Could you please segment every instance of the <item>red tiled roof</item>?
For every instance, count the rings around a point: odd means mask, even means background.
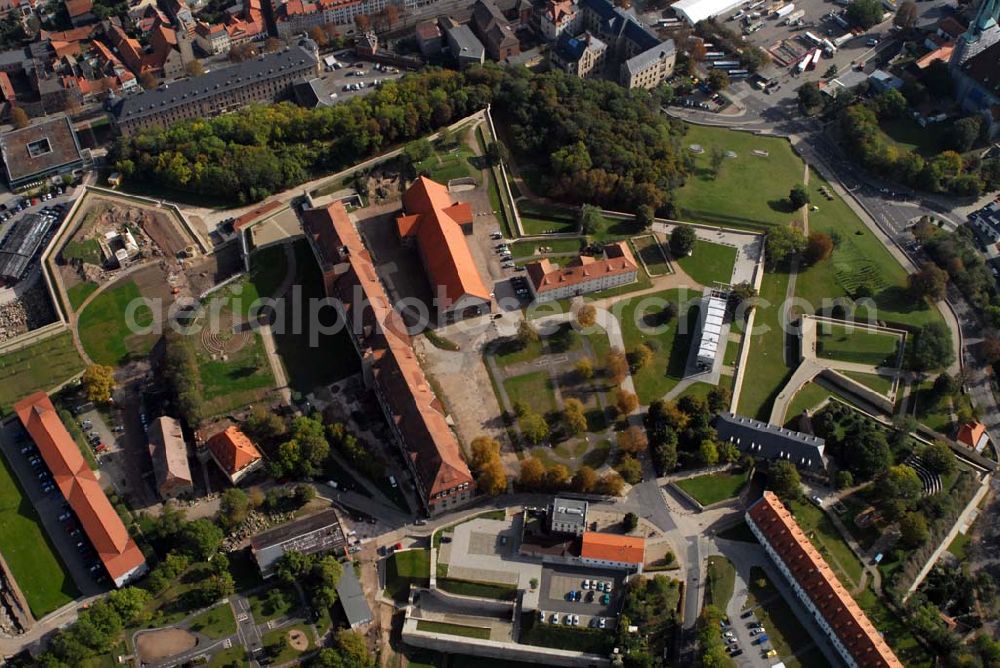
[[[406,447],[428,496],[432,497],[464,485],[473,486],[474,481],[466,463],[462,458],[459,443],[445,419],[439,403],[415,355],[410,337],[401,316],[393,307],[378,277],[372,259],[341,202],[335,202],[325,208],[310,209],[303,212],[304,226],[324,256],[325,281],[333,273],[333,283],[327,283],[328,296],[339,299],[348,315],[347,319],[365,353],[370,353],[375,380],[382,390],[380,394],[390,405],[394,423],[401,433]],[[364,300],[357,302],[355,286],[360,286]],[[346,250],[346,258],[341,260],[341,250]],[[354,309],[363,309],[359,315]]]
[[[440,287],[444,288],[446,298],[453,304],[467,294],[489,302],[490,294],[484,285],[460,226],[473,221],[471,206],[466,203],[453,203],[446,187],[422,175],[403,195],[403,205],[407,215],[400,217],[397,221],[400,236],[416,236],[435,295]]]
[[[117,581],[145,563],[144,557],[106,496],[94,474],[85,461],[76,443],[68,432],[46,393],[36,392],[15,404],[14,410],[38,448],[57,485],[76,515],[84,531],[112,579]]]
[[[91,11],[93,7],[93,0],[66,0],[65,4],[68,14],[71,18],[83,15]]]
[[[981,439],[986,433],[985,425],[979,422],[969,422],[962,425],[959,430],[957,436],[957,440],[961,443],[973,448],[977,447]]]
[[[605,246],[606,259],[597,260],[588,256],[583,256],[561,268],[554,268],[551,262],[547,259],[528,264],[526,268],[536,293],[552,290],[585,282],[603,276],[610,276],[637,271],[637,264],[625,241]]]
[[[257,448],[244,433],[234,426],[230,426],[225,430],[214,435],[207,440],[207,446],[211,451],[219,465],[231,476],[241,471],[255,462],[261,459],[262,455]]]
[[[582,535],[581,558],[627,563],[640,565],[644,563],[645,540],[641,537],[626,536],[587,531]]]
[[[238,231],[270,212],[283,206],[282,202],[278,200],[272,200],[261,205],[248,212],[243,214],[234,220],[233,224],[234,230]]]
[[[12,102],[15,100],[16,96],[8,75],[6,72],[0,71],[0,93],[5,101]]]
[[[867,668],[888,667],[903,668],[903,663],[899,660],[860,607],[842,584],[799,526],[791,513],[773,492],[766,491],[761,499],[750,508],[747,515],[781,559],[787,569],[821,614],[858,665]]]

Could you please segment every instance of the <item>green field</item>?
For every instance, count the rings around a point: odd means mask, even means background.
[[[441,622],[426,620],[418,620],[417,625],[417,630],[432,633],[438,633],[487,640],[490,638],[491,632],[490,628],[477,627]]]
[[[643,262],[648,273],[652,276],[666,275],[673,272],[667,259],[666,251],[654,234],[632,237],[631,243],[637,258]]]
[[[521,199],[516,204],[521,220],[523,230],[526,235],[537,235],[553,233],[569,233],[578,231],[577,213],[573,208],[555,206],[533,200]]]
[[[844,375],[856,381],[878,393],[884,395],[888,395],[892,387],[892,380],[884,376],[852,371],[841,371]]]
[[[728,472],[719,472],[676,481],[675,484],[704,506],[712,504],[735,497],[747,481],[747,472],[734,473]]]
[[[512,258],[521,259],[537,256],[546,256],[554,254],[567,253],[578,255],[581,248],[582,238],[560,239],[559,238],[540,241],[521,241],[510,244]]]
[[[207,664],[208,668],[224,668],[231,665],[243,665],[246,661],[246,650],[241,646],[234,646],[217,653],[213,655],[211,662]]]
[[[926,157],[935,156],[941,149],[941,141],[942,133],[938,131],[930,131],[926,128],[922,128],[918,123],[908,116],[892,119],[883,119],[879,121],[879,126],[888,138],[900,148],[905,151],[914,151]]]
[[[430,554],[428,549],[413,549],[396,552],[386,560],[386,573],[385,577],[386,593],[395,600],[405,600],[410,584],[419,587],[425,587],[429,585],[430,562]]]
[[[551,385],[552,381],[548,371],[542,370],[506,379],[503,383],[512,405],[519,402],[533,411],[543,415],[556,410],[557,406],[554,393]]]
[[[315,648],[315,643],[312,629],[304,624],[295,624],[288,626],[273,630],[262,635],[261,640],[266,652],[268,646],[276,643],[286,638],[289,633],[294,630],[302,632],[308,640],[308,646],[305,652]],[[280,665],[291,662],[304,653],[297,650],[290,646],[286,641],[283,646],[282,650],[276,656],[270,657],[270,661],[271,665]]]
[[[757,306],[754,325],[756,331],[751,340],[747,366],[739,402],[739,413],[768,421],[773,401],[792,373],[785,363],[784,333],[780,325],[780,306],[784,301],[789,278],[787,272],[765,273],[760,290],[760,296],[770,304]]]
[[[78,260],[89,264],[101,266],[101,251],[99,243],[96,239],[86,239],[80,242],[74,241],[68,242],[61,251],[61,255],[66,261]]]
[[[706,602],[716,606],[721,610],[725,611],[734,592],[735,584],[735,567],[727,558],[720,556],[709,556],[707,562],[707,574],[708,598]]]
[[[820,509],[810,503],[792,502],[790,508],[800,526],[827,561],[847,588],[852,589],[862,581],[863,565],[837,530],[827,515]]]
[[[647,341],[655,341],[654,345],[660,348],[654,352],[653,361],[633,374],[637,395],[642,405],[662,397],[677,385],[683,376],[690,347],[690,332],[696,322],[692,319],[697,313],[696,306],[689,306],[689,300],[701,296],[693,291],[675,289],[625,300],[615,304],[613,309],[621,325],[623,339],[627,352]],[[660,316],[665,301],[675,304],[678,315],[668,322],[663,322]],[[682,322],[686,322],[685,333],[679,334]]]
[[[474,152],[461,139],[458,144],[452,143],[445,147],[438,141],[433,143],[434,153],[426,159],[413,165],[416,174],[422,174],[439,183],[446,185],[450,180],[459,178],[470,177],[479,183],[479,169],[472,166],[470,160],[476,157]]]
[[[870,585],[855,599],[868,616],[873,624],[884,637],[903,664],[909,668],[929,668],[935,664],[934,660],[915,637],[912,632],[896,613],[891,610],[875,595]]]
[[[695,281],[704,286],[710,286],[717,282],[730,284],[736,258],[737,250],[734,246],[730,246],[708,242],[698,239],[695,243],[695,247],[692,255],[678,259],[677,263],[683,271]]]
[[[189,629],[215,639],[228,637],[236,633],[236,624],[232,609],[228,603],[223,603],[192,618],[189,623]]]
[[[38,619],[73,600],[79,593],[43,529],[38,516],[9,467],[6,456],[19,456],[7,449],[0,458],[0,550],[31,610],[32,615]]]
[[[126,280],[125,282],[105,290],[93,299],[80,316],[78,322],[78,331],[81,342],[89,357],[96,363],[117,366],[127,361],[130,355],[142,356],[148,354],[158,337],[152,334],[132,334],[126,322],[126,309],[130,303],[143,297],[134,281]],[[142,328],[152,323],[153,313],[147,305],[141,305],[135,313],[135,323]]]
[[[812,411],[826,399],[831,396],[835,396],[837,394],[814,382],[808,382],[800,389],[796,393],[789,404],[784,419],[786,424],[800,416],[804,411],[808,410]]]
[[[694,156],[695,171],[677,192],[678,219],[709,224],[761,228],[786,224],[795,217],[786,201],[791,187],[803,181],[803,168],[801,160],[794,154],[788,141],[784,139],[759,136],[725,129],[688,125],[686,135],[682,141],[685,153],[691,144],[699,144],[705,152]],[[709,158],[713,147],[736,152],[738,157],[725,160],[717,177],[710,175]],[[759,157],[752,154],[755,149],[768,151],[769,157]]]
[[[0,355],[0,411],[7,413],[18,400],[38,390],[50,390],[80,373],[84,370],[84,363],[73,344],[72,335],[67,331],[16,351]]]
[[[817,326],[817,340],[816,353],[819,358],[876,366],[886,366],[895,369],[901,340],[900,336],[855,327],[819,322]]]
[[[497,600],[513,600],[518,592],[516,586],[500,584],[476,582],[456,579],[438,577],[437,582],[438,588],[457,595],[496,599]]]
[[[75,313],[90,294],[97,290],[98,284],[88,281],[79,283],[71,287],[67,290],[67,294],[70,304],[70,309]]]

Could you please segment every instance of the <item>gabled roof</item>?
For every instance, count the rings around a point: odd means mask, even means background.
[[[602,277],[619,275],[637,271],[638,267],[625,241],[606,245],[604,249],[605,258],[600,260],[587,256],[583,256],[561,268],[555,268],[550,261],[546,259],[526,265],[527,272],[536,293],[540,293],[586,282]]]
[[[165,486],[192,485],[192,477],[188,462],[187,449],[180,424],[176,419],[162,415],[152,421],[148,430],[148,438],[150,445],[150,453],[158,488],[162,490]]]
[[[985,425],[976,421],[964,423],[960,428],[957,435],[958,441],[972,448],[978,448],[981,440],[987,435]]]
[[[453,304],[466,295],[489,301],[490,295],[482,280],[460,226],[473,222],[471,206],[466,203],[453,203],[446,187],[421,175],[403,196],[403,203],[406,214],[397,219],[398,230],[401,236],[416,236],[435,295],[439,286],[444,288],[446,298]]]
[[[844,647],[859,666],[870,667],[902,668],[903,664],[896,656],[864,612],[837,578],[830,567],[802,530],[790,512],[772,491],[765,491],[762,498],[746,512],[747,519],[757,528],[780,558],[794,580],[824,618]]]
[[[741,451],[767,460],[780,459],[787,459],[800,468],[811,470],[825,470],[825,439],[773,425],[747,417],[725,412],[716,416],[713,425],[720,441],[730,441]]]
[[[88,466],[75,442],[63,423],[46,393],[37,392],[14,404],[14,410],[34,442],[60,490],[79,520],[80,524],[112,579],[117,581],[143,564],[145,559],[102,489],[93,472]]]
[[[641,537],[626,536],[588,531],[584,533],[582,538],[581,553],[582,558],[633,564],[640,565],[644,563],[645,540]]]
[[[93,9],[93,0],[66,0],[65,4],[68,15],[72,18],[84,15]]]
[[[262,456],[257,448],[244,433],[234,426],[230,426],[226,429],[212,436],[207,442],[207,446],[211,451],[219,465],[231,476],[258,461]]]

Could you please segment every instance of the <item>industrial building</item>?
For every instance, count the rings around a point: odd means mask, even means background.
[[[0,147],[3,157],[7,180],[12,191],[52,176],[64,174],[83,168],[91,164],[90,151],[82,149],[68,116],[57,116],[21,129],[3,133],[0,137]]]
[[[22,278],[35,256],[44,248],[44,244],[51,238],[54,222],[51,218],[32,213],[26,214],[18,224],[0,242],[0,279],[8,283],[14,283]]]
[[[877,629],[840,581],[800,527],[791,513],[772,491],[765,491],[763,497],[746,512],[746,522],[777,568],[786,579],[804,607],[827,636],[846,666],[872,668],[902,668],[904,664],[898,659]]]
[[[792,462],[799,469],[816,472],[826,471],[825,439],[773,425],[750,418],[726,412],[716,416],[713,424],[720,442],[728,441],[733,444],[743,453],[749,454],[758,459],[769,460],[785,459]]]
[[[582,536],[587,528],[588,501],[555,497],[549,509],[549,528],[552,533]]]
[[[336,552],[340,555],[347,543],[336,512],[330,509],[306,517],[296,521],[287,523],[253,536],[250,541],[252,553],[263,577],[267,579],[273,575],[276,563],[290,550],[309,555],[321,552]]]
[[[725,342],[722,338],[723,328],[727,307],[727,301],[720,294],[713,291],[703,298],[700,311],[700,333],[697,357],[697,364],[699,368],[708,370],[714,366],[720,350],[725,350]]]
[[[46,392],[36,392],[16,403],[13,408],[25,429],[37,447],[58,488],[74,513],[110,578],[118,588],[144,574],[148,569],[145,558],[107,497],[95,475],[86,462],[76,442],[67,430]]]
[[[672,7],[677,15],[687,21],[689,25],[693,26],[701,21],[716,17],[737,8],[745,2],[745,0],[678,0]]]
[[[364,595],[361,584],[353,567],[348,563],[342,573],[341,577],[336,586],[337,596],[344,610],[349,626],[353,629],[371,622],[373,618],[371,609]]]

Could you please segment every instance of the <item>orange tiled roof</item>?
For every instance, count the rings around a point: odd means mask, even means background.
[[[66,0],[65,4],[68,14],[71,18],[83,15],[92,10],[93,6],[93,0]]]
[[[262,455],[257,448],[244,433],[234,426],[230,426],[225,430],[214,435],[207,442],[208,447],[221,467],[231,476],[235,474],[261,459]]]
[[[917,60],[915,64],[920,69],[924,69],[934,62],[940,60],[947,62],[950,60],[954,50],[954,44],[948,43],[934,50],[929,52]]]
[[[453,304],[467,294],[489,302],[490,295],[479,274],[460,225],[471,223],[473,219],[471,207],[468,203],[453,203],[446,187],[422,175],[406,192],[403,197],[404,210],[408,214],[397,219],[400,236],[416,236],[435,295],[440,285],[444,288],[446,298]]]
[[[984,424],[974,421],[963,424],[960,428],[957,435],[957,440],[966,445],[973,448],[977,447],[981,438],[986,434],[986,429]]]
[[[334,273],[334,283],[327,285],[328,296],[339,299],[347,313],[347,321],[361,330],[355,332],[363,351],[371,354],[375,379],[391,409],[395,425],[403,435],[403,440],[428,496],[432,497],[460,486],[475,484],[467,465],[462,458],[459,443],[445,419],[442,409],[415,355],[410,337],[401,316],[393,307],[378,277],[372,259],[341,202],[335,202],[325,208],[310,209],[303,212],[304,227],[324,256],[323,266],[325,278]],[[365,300],[359,302],[354,287],[360,287]],[[341,249],[346,250],[346,259],[340,260]]]
[[[598,560],[636,564],[640,565],[644,563],[644,554],[645,542],[642,537],[634,537],[588,531],[584,533],[582,538],[581,557]]]
[[[526,265],[526,269],[537,293],[578,284],[603,276],[615,275],[637,271],[637,264],[626,242],[619,242],[605,247],[606,258],[598,260],[589,256],[583,256],[561,268],[556,268],[546,259]]]
[[[37,392],[14,404],[14,410],[37,446],[58,487],[78,518],[83,529],[112,579],[116,581],[145,563],[144,557],[106,496],[94,474],[85,461],[76,443],[70,435],[45,392]]]
[[[799,526],[791,513],[773,492],[765,491],[762,499],[752,506],[747,513],[748,517],[764,536],[771,547],[781,558],[785,566],[824,618],[859,666],[870,668],[886,667],[903,668],[902,664],[860,607],[842,584]]]
[[[234,230],[238,231],[268,213],[283,206],[282,202],[278,200],[271,200],[236,218],[233,224]]]

